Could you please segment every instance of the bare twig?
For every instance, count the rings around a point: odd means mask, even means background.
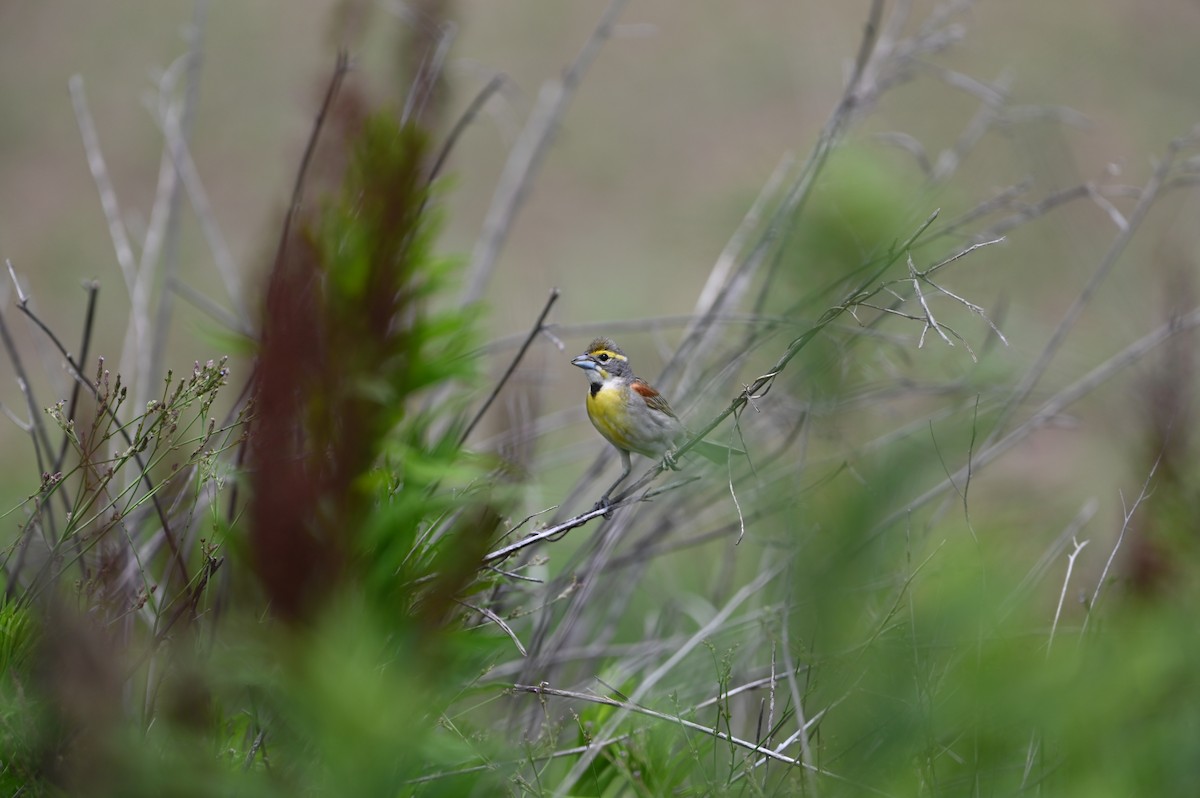
[[[1009,79],[1003,76],[992,85],[988,86],[951,71],[945,71],[942,76],[958,78],[953,84],[967,89],[980,98],[981,106],[975,115],[968,123],[952,147],[941,152],[933,168],[930,181],[935,184],[944,182],[954,175],[962,161],[975,147],[978,142],[1000,117],[1004,102],[1007,98]]]
[[[685,338],[706,319],[723,312],[729,303],[722,301],[722,295],[727,292],[732,272],[748,242],[751,234],[759,227],[768,204],[778,193],[787,174],[794,165],[794,156],[787,152],[780,160],[764,184],[756,198],[718,257],[697,299],[694,310],[685,332]]]
[[[465,111],[458,118],[445,140],[430,170],[429,181],[435,181],[461,135],[474,120],[487,102],[505,83],[507,79],[503,74],[497,74],[491,78],[485,86],[476,95]]]
[[[918,348],[923,348],[926,332],[931,329],[938,333],[947,345],[953,347],[954,345],[934,316],[926,301],[925,296],[922,290],[916,268],[912,260],[911,254],[908,254],[908,266],[914,294],[924,314],[923,320],[924,326],[918,342]]]
[[[1084,502],[1076,514],[1052,543],[1048,546],[1039,559],[1029,570],[1018,585],[1010,593],[1001,604],[1001,617],[1007,616],[1018,604],[1019,599],[1023,596],[1041,579],[1065,548],[1068,542],[1076,539],[1079,533],[1096,514],[1099,504],[1094,497]]]
[[[1027,419],[1004,436],[984,446],[974,457],[971,466],[975,472],[992,462],[1030,434],[1055,418],[1071,405],[1096,389],[1121,371],[1139,360],[1167,340],[1181,332],[1200,326],[1200,307],[1186,314],[1162,325],[1104,361],[1082,377],[1052,396]],[[966,476],[968,467],[964,467],[884,519],[876,528],[877,534],[905,516],[936,498]]]
[[[155,284],[155,270],[169,260],[177,241],[178,214],[176,208],[179,180],[168,151],[165,147],[160,162],[157,184],[146,227],[134,281],[130,293],[130,308],[119,369],[131,389],[134,407],[143,407],[153,394],[152,363],[157,335],[152,326],[152,296]],[[160,111],[164,116],[181,113],[179,106],[170,102],[177,68],[187,62],[186,55],[164,73],[159,82]]]
[[[30,436],[41,481],[44,486],[47,480],[55,477],[47,471],[48,459],[51,455],[50,442],[41,413],[38,408],[21,359],[2,311],[0,309],[0,338],[13,366],[18,386],[25,400],[30,419],[27,424],[19,424]],[[9,569],[7,556],[4,561],[6,581],[5,596],[12,599],[18,587],[18,581],[37,522],[30,520],[23,530],[16,562]],[[44,496],[38,496],[36,500],[49,511],[42,516],[43,534],[49,533],[51,542],[56,542],[59,538],[57,519],[50,506],[50,500]],[[15,283],[16,279],[10,262],[9,269]]]
[[[691,353],[706,351],[718,321],[725,321],[724,314],[749,287],[754,276],[765,259],[766,249],[759,246],[744,254],[752,234],[761,227],[765,210],[775,201],[795,160],[789,153],[780,160],[716,260],[700,293],[679,345],[655,383],[663,389],[670,389],[674,370],[678,369],[680,373],[677,385],[684,396],[692,394],[691,386],[695,384],[694,372],[701,361]],[[763,323],[762,317],[751,315],[756,327]]]
[[[266,738],[267,732],[265,728],[259,728],[248,750],[243,763],[243,771],[248,771],[252,765],[260,749],[264,743]]]
[[[1078,556],[1089,541],[1085,539],[1082,543],[1073,538],[1073,549],[1068,555],[1068,563],[1054,617],[1048,638],[1046,652],[1049,657],[1057,627],[1075,563]]]
[[[498,539],[502,540],[507,538],[517,531],[530,521],[535,518],[546,513],[551,512],[559,508],[557,504],[547,508],[530,514],[524,517],[521,521],[505,531]]]
[[[806,201],[818,176],[856,111],[868,101],[870,93],[866,87],[874,82],[867,79],[879,39],[884,4],[882,0],[873,0],[865,22],[853,70],[838,104],[827,121],[799,175],[773,216],[764,239],[764,246],[780,239],[784,230],[794,220]],[[762,312],[773,287],[782,259],[778,250],[773,259],[754,306],[755,314]]]
[[[583,77],[605,41],[610,37],[615,21],[628,0],[610,0],[608,7],[576,58],[560,79],[548,81],[543,85],[529,118],[510,154],[496,188],[468,269],[464,277],[465,288],[460,298],[463,303],[475,302],[481,297],[527,192],[561,120]]]
[[[544,580],[526,576],[510,571],[503,570],[494,566],[484,566],[485,569],[504,577],[516,580],[539,584],[543,584]]]
[[[542,330],[545,320],[554,304],[560,296],[558,288],[553,288],[542,310],[530,331],[512,361],[508,366],[491,392],[462,433],[459,442],[460,446],[464,443],[512,375],[534,340]]]
[[[805,715],[802,698],[796,676],[797,669],[791,653],[789,634],[790,619],[789,614],[790,600],[785,602],[781,623],[782,646],[787,682],[797,721],[797,738],[800,742],[801,758],[807,771],[809,791],[815,796],[819,795],[817,782],[812,773],[816,770],[808,734],[808,722]]]
[[[122,216],[120,205],[108,171],[93,118],[88,107],[82,77],[74,74],[68,82],[73,107],[89,167],[98,192],[118,263],[128,291],[132,292],[137,276],[137,265]]]
[[[612,510],[612,506],[606,508],[597,508],[578,515],[564,522],[539,531],[508,545],[487,554],[481,559],[484,564],[492,563],[505,559],[516,552],[542,541],[554,538],[595,518],[604,516],[608,512]]]
[[[173,290],[181,299],[190,304],[226,329],[248,336],[255,334],[251,328],[252,322],[249,316],[239,316],[223,307],[217,302],[181,280],[177,280],[174,284]]]
[[[140,480],[145,484],[146,494],[155,510],[160,523],[162,533],[167,541],[175,563],[185,584],[189,581],[186,565],[165,511],[159,500],[158,491],[140,452],[131,450],[131,455],[138,467]],[[27,303],[21,303],[19,308],[48,338],[58,351],[66,363],[68,374],[80,384],[87,388],[90,394],[99,401],[100,395],[97,387],[83,375],[80,364],[73,358],[57,335],[29,308]],[[101,403],[105,414],[114,421],[116,430],[125,443],[126,447],[133,448],[133,439],[126,425],[121,422],[113,408],[105,403]]]
[[[538,695],[549,695],[595,703],[610,703],[613,699],[588,693],[554,689],[546,685],[519,685],[512,685],[507,689]],[[627,740],[639,732],[633,732],[608,739],[590,739],[587,744],[558,750],[547,754],[531,756],[532,760],[546,760],[582,754],[590,748],[602,748]],[[497,762],[428,774],[405,782],[412,784],[438,780],[493,769],[498,765],[511,766],[529,762],[527,758]],[[774,675],[748,681],[692,706],[688,714],[693,713],[723,700],[773,684]],[[664,715],[665,719],[675,724],[680,719],[680,715]],[[708,726],[697,730],[707,733],[713,731]],[[632,711],[637,712],[648,708],[640,707]],[[777,746],[774,753],[778,753],[783,749]],[[508,666],[501,666],[498,670],[505,671]]]
[[[274,261],[277,266],[283,259],[291,234],[291,229],[300,213],[308,170],[313,160],[317,144],[327,118],[337,97],[346,74],[349,70],[349,57],[347,51],[343,49],[338,52],[336,62],[320,109],[314,121],[296,177],[288,210],[283,222]]]
[[[1113,563],[1129,529],[1135,513],[1148,496],[1151,483],[1158,468],[1162,461],[1163,454],[1161,450],[1144,481],[1138,496],[1130,507],[1124,508],[1124,514],[1122,526],[1115,542],[1102,570],[1087,607],[1087,613],[1084,619],[1081,633],[1086,631],[1102,590],[1106,582]]]
[[[167,176],[168,194],[165,211],[166,217],[160,269],[162,286],[151,331],[152,335],[146,369],[139,371],[140,385],[144,387],[143,396],[149,397],[154,375],[162,373],[174,304],[173,288],[177,278],[180,260],[179,253],[183,192],[180,187],[186,180],[178,167],[181,160],[177,155],[188,150],[195,110],[198,100],[201,70],[203,65],[203,39],[210,0],[194,0],[192,21],[185,27],[188,43],[182,100],[177,104],[166,102],[161,121],[164,133],[164,146],[160,168]],[[143,258],[142,269],[148,278],[153,271]],[[170,84],[166,80],[162,86],[164,100],[169,94]],[[214,249],[214,255],[220,266],[220,254]],[[205,220],[196,207],[203,225]],[[239,307],[239,316],[246,316]],[[234,295],[235,307],[238,298]]]
[[[727,456],[727,486],[729,494],[734,504],[738,519],[738,524],[739,532],[734,545],[740,544],[746,533],[746,520],[740,503],[738,499],[734,483],[732,461],[733,455],[731,451]]]
[[[202,180],[192,157],[177,114],[170,114],[162,121],[163,131],[176,170],[187,193],[212,256],[214,264],[233,308],[232,316],[226,312],[218,314],[211,311],[197,298],[197,292],[182,283],[178,276],[172,276],[164,286],[205,310],[230,329],[246,334],[251,333],[248,309],[245,304],[238,267],[217,221]]]
[[[500,627],[512,641],[522,657],[527,656],[527,651],[517,635],[509,625],[493,611],[483,606],[477,606],[454,598],[455,602],[482,615],[490,621]]]
[[[1155,203],[1180,151],[1192,143],[1192,139],[1184,137],[1171,142],[1164,157],[1142,190],[1140,197],[1124,228],[1119,231],[1086,283],[1064,315],[1041,352],[1012,393],[985,442],[985,447],[995,442],[1004,434],[1008,421],[1032,392],[1081,314],[1112,270]]]
[[[53,450],[43,418],[44,414],[34,397],[32,387],[15,342],[3,313],[0,311],[0,338],[13,366],[18,385],[25,400],[37,461],[39,473],[46,473],[51,461],[44,458],[50,458]],[[26,299],[22,299],[17,306],[22,309],[26,308]],[[12,275],[12,265],[8,262],[8,267]]]
[[[451,20],[423,15],[419,18],[408,15],[410,21],[414,21],[417,26],[424,29],[422,37],[434,41],[434,47],[423,46],[422,58],[410,85],[400,117],[403,126],[421,118],[427,106],[435,94],[446,56],[458,33],[458,25]],[[403,6],[397,2],[396,7]]]
[[[718,612],[669,658],[641,681],[629,698],[630,707],[635,705],[702,641],[722,626],[737,607],[756,594],[779,575],[788,564],[784,563],[760,573],[756,579],[742,587]],[[599,751],[588,751],[575,763],[570,772],[556,787],[556,795],[568,794],[594,760]],[[602,729],[596,736],[606,738],[613,736],[632,708],[621,708],[607,721]]]
[[[523,764],[531,760],[540,761],[546,761],[580,754],[592,747],[605,747],[628,740],[634,734],[624,734],[612,739],[605,740],[591,739],[587,744],[554,751],[544,755],[534,755],[526,758],[501,762],[490,762],[486,764],[466,767],[451,771],[442,771],[407,780],[406,784],[416,784],[487,771],[493,771],[497,765],[514,765]]]
[[[783,755],[749,741],[738,738],[707,726],[690,721],[678,716],[656,711],[632,701],[615,699],[588,693],[553,688],[545,684],[539,685],[514,684],[511,689],[516,692],[540,695],[548,695],[608,706],[618,709],[625,713],[634,713],[669,722],[687,729],[707,734],[715,738],[792,766],[808,767],[800,761]],[[580,753],[594,755],[598,750],[597,746],[593,745],[583,749]],[[833,776],[835,774],[818,770],[821,774]]]
[[[88,359],[95,318],[95,311],[99,290],[99,284],[93,281],[83,283],[88,296],[84,319],[80,349],[79,364],[85,363]],[[74,419],[78,408],[78,402],[82,385],[80,380],[74,379],[70,398],[67,408],[67,418]],[[64,434],[57,453],[52,470],[57,472],[62,468],[69,442],[68,436]]]
[[[747,386],[720,412],[705,425],[694,431],[691,437],[677,448],[674,454],[678,457],[685,454],[729,416],[742,410],[751,400],[764,394],[796,355],[810,343],[824,329],[843,315],[882,291],[886,286],[877,283],[878,279],[903,253],[907,254],[913,245],[933,223],[939,214],[935,211],[907,240],[896,249],[892,256],[879,265],[854,289],[849,292],[840,304],[830,308],[804,333],[791,341],[786,350],[779,358],[771,369],[757,378]],[[640,490],[664,470],[665,465],[660,462],[613,498],[613,504],[618,503]]]

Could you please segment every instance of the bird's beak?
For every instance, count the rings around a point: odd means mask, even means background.
[[[598,366],[594,359],[590,355],[582,354],[572,359],[571,364],[588,371],[596,370]]]

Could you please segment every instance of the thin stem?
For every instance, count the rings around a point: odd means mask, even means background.
[[[499,74],[492,77],[488,82],[476,95],[463,113],[459,116],[444,142],[430,170],[429,179],[431,183],[436,179],[445,163],[461,136],[474,120],[487,102],[505,83],[507,79],[504,75]]]
[[[787,565],[786,562],[763,572],[753,581],[744,586],[703,626],[699,629],[670,657],[644,679],[630,696],[626,707],[620,708],[604,725],[596,736],[606,738],[613,736],[619,726],[642,698],[668,674],[704,640],[720,628],[738,607],[761,590],[781,573]],[[561,796],[569,793],[599,754],[599,750],[590,750],[582,755],[570,772],[556,788],[555,794]],[[754,746],[761,753],[766,753]]]
[[[1091,299],[1112,270],[1155,203],[1180,151],[1192,141],[1187,137],[1170,142],[1166,155],[1142,190],[1140,197],[1124,228],[1120,229],[1094,271],[1062,318],[1041,352],[1012,393],[984,444],[985,447],[997,441],[1004,433],[1006,425],[1018,408],[1030,395]]]
[[[496,188],[467,272],[464,278],[465,288],[460,298],[463,303],[472,303],[481,297],[535,175],[567,109],[586,72],[604,43],[610,36],[614,25],[627,0],[612,0],[576,58],[560,79],[546,82],[542,87],[535,105],[510,154]]]
[[[280,237],[274,260],[276,269],[283,260],[291,234],[291,230],[300,212],[308,170],[312,163],[317,145],[326,120],[339,93],[345,76],[349,69],[349,57],[346,50],[339,49],[336,61],[321,107],[314,121],[296,177],[288,210],[281,228]]]
[[[80,347],[79,364],[85,363],[88,359],[95,318],[95,312],[99,290],[99,284],[93,280],[83,283],[88,295]],[[82,385],[80,380],[74,379],[70,398],[67,408],[66,418],[75,419]],[[61,441],[59,450],[54,462],[53,471],[61,470],[69,443],[69,437],[64,433]]]
[[[177,107],[168,104],[163,115],[164,143],[161,168],[170,175],[161,263],[162,286],[152,327],[150,351],[145,371],[139,374],[140,384],[148,389],[152,375],[162,373],[174,304],[174,288],[180,265],[180,238],[184,181],[177,154],[188,150],[198,98],[201,72],[203,65],[203,39],[210,0],[194,0],[192,20],[185,30],[188,42],[182,102]]]
[[[172,552],[173,558],[185,583],[189,580],[185,561],[173,534],[165,511],[158,498],[156,486],[139,452],[135,451],[131,455],[139,469],[141,481],[145,484],[148,496],[154,507],[164,535]],[[98,388],[84,377],[80,366],[69,353],[56,334],[28,307],[27,303],[21,303],[18,308],[44,332],[66,362],[69,374],[80,384],[84,385],[93,397],[100,400]],[[114,408],[101,401],[103,411],[114,423],[127,447],[133,448],[133,439],[125,425],[121,423]]]
[[[515,356],[491,392],[461,435],[459,442],[460,447],[464,443],[512,375],[523,358],[533,341],[543,329],[545,320],[554,304],[560,296],[560,292],[557,288],[553,288],[541,312]]]

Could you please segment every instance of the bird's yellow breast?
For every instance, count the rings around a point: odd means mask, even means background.
[[[631,449],[629,438],[630,424],[628,406],[628,390],[610,386],[604,386],[594,392],[589,392],[586,402],[586,406],[589,417],[598,432],[611,443],[619,448],[627,450]]]

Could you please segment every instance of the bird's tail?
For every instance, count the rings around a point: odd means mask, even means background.
[[[745,455],[744,451],[738,448],[724,445],[705,440],[701,440],[690,450],[699,454],[714,463],[721,465],[725,464],[733,455]]]

